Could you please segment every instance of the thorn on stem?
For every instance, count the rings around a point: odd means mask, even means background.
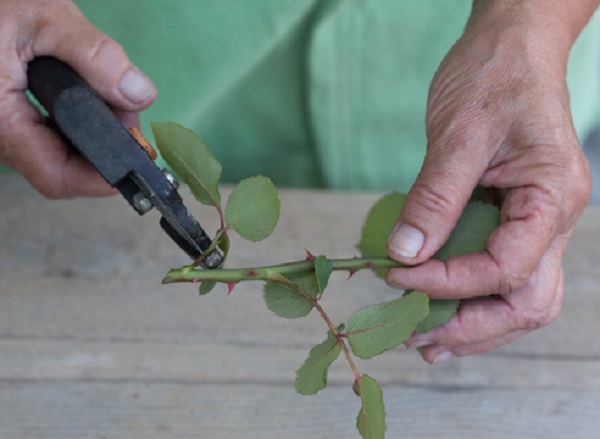
[[[306,260],[307,262],[314,261],[316,258],[309,250],[305,249],[306,255]]]
[[[350,279],[355,275],[358,270],[354,269],[352,269],[348,270],[348,272],[349,274],[347,279],[349,280]]]
[[[227,295],[229,296],[232,292],[234,288],[239,282],[240,281],[233,281],[231,282],[227,282],[226,284],[228,288],[228,290]]]

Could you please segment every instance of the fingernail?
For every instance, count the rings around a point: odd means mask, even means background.
[[[127,99],[133,103],[139,103],[151,96],[154,91],[154,86],[150,79],[136,69],[131,67],[122,77],[118,86],[119,90]]]
[[[389,240],[388,244],[390,251],[399,256],[411,258],[415,257],[421,249],[424,243],[424,235],[419,229],[407,224],[400,224],[392,234]]]
[[[443,351],[438,354],[435,357],[432,362],[432,364],[435,364],[443,362],[448,360],[453,357],[453,354],[449,351]]]

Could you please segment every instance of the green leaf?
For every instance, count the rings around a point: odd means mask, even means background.
[[[328,282],[333,270],[333,263],[324,256],[318,256],[314,262],[315,268],[315,272],[317,284],[318,295],[320,296],[326,288],[328,284]]]
[[[379,199],[369,212],[362,229],[360,241],[358,245],[360,252],[364,257],[377,256],[387,256],[387,244],[389,236],[396,223],[405,200],[405,195],[397,192],[392,192]],[[377,275],[384,277],[387,270],[376,270]]]
[[[484,202],[488,197],[488,188],[478,185],[477,185],[473,191],[470,198],[470,201],[480,201]]]
[[[301,367],[296,372],[295,387],[298,393],[305,395],[313,395],[327,386],[327,380],[328,368],[338,357],[341,351],[341,346],[338,340],[331,330],[327,333],[327,339],[310,350],[308,357]],[[343,330],[343,324],[337,328],[338,332]]]
[[[363,374],[360,379],[360,383],[355,382],[354,387],[354,391],[361,399],[362,405],[357,417],[357,428],[363,439],[384,439],[386,429],[385,418],[386,414],[385,409],[382,390],[376,381],[368,375]]]
[[[224,233],[218,236],[217,247],[223,251],[223,263],[224,263],[228,255],[230,248],[230,239],[227,233]]]
[[[199,291],[199,295],[206,295],[210,293],[214,288],[217,284],[217,282],[207,281],[205,281],[200,284]]]
[[[221,200],[218,186],[222,170],[221,165],[201,139],[192,131],[178,124],[171,122],[160,123],[154,122],[151,125],[157,146],[163,158],[181,180],[189,186],[192,193],[202,204],[220,206]]]
[[[242,180],[230,194],[225,210],[225,218],[227,225],[246,239],[253,241],[259,241],[269,236],[273,231],[278,221],[280,213],[280,203],[276,188],[269,178],[262,176],[256,176]]]
[[[448,239],[442,248],[435,254],[435,258],[443,261],[455,256],[481,251],[485,250],[487,241],[492,232],[500,225],[500,218],[499,209],[495,206],[478,202],[469,202],[465,208],[456,226]]]
[[[442,325],[452,319],[456,313],[456,312],[461,301],[457,299],[451,300],[429,300],[429,314],[420,322],[415,331],[418,333],[423,333]]]
[[[371,358],[397,346],[404,342],[415,330],[416,326],[429,314],[428,299],[424,293],[414,292],[403,297],[385,303],[363,307],[352,314],[348,323],[349,342],[354,354],[363,359]]]
[[[313,308],[313,304],[308,298],[301,295],[282,284],[278,282],[267,282],[264,287],[264,299],[268,309],[280,317],[289,318],[300,318],[308,315]],[[310,272],[293,276],[289,276],[287,280],[309,296],[315,298],[318,293],[317,281],[314,272]]]

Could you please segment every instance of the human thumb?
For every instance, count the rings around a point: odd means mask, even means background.
[[[114,108],[125,111],[139,111],[149,106],[156,97],[156,89],[152,81],[131,62],[119,44],[91,24],[72,3],[59,2],[61,7],[53,6],[51,1],[40,22],[39,31],[33,45],[33,56],[44,55],[52,55],[62,60],[76,70],[105,101]]]
[[[409,265],[419,264],[431,258],[441,247],[448,238],[459,218],[469,198],[481,175],[482,169],[473,158],[473,154],[465,148],[444,148],[437,144],[428,145],[428,150],[420,173],[407,196],[398,220],[388,240],[388,254],[393,259]]]

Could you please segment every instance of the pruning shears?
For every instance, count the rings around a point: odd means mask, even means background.
[[[74,70],[64,63],[52,57],[39,57],[30,62],[28,68],[28,82],[30,91],[46,111],[60,133],[99,173],[110,185],[118,190],[138,214],[143,215],[154,207],[161,213],[160,226],[193,260],[199,260],[204,268],[217,268],[223,263],[222,255],[213,246],[210,238],[184,205],[177,189],[177,181],[167,171],[159,169],[153,160],[154,151],[142,137],[124,127],[109,107]]]

